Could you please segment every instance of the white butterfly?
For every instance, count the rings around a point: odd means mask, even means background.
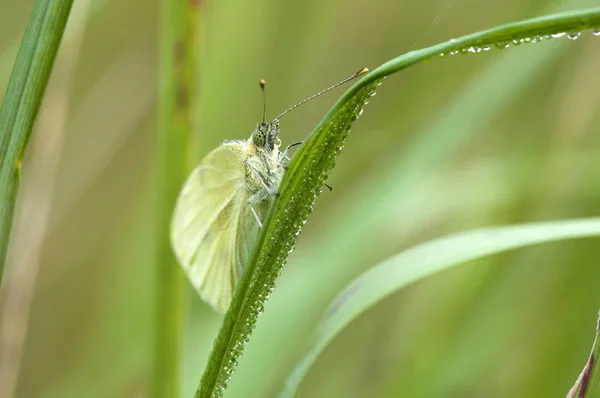
[[[289,159],[287,152],[289,148],[300,143],[292,144],[280,153],[279,124],[280,117],[300,105],[368,71],[366,67],[349,78],[312,96],[288,109],[271,122],[265,122],[265,112],[262,121],[247,141],[227,141],[204,157],[200,163],[187,179],[178,197],[171,224],[171,242],[177,258],[200,297],[218,311],[223,313],[228,308],[235,288],[249,259],[271,202],[277,193]],[[264,81],[260,81],[264,100]]]

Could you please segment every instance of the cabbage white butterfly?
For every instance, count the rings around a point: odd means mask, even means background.
[[[320,95],[367,72],[366,67],[348,78],[310,97],[291,107],[270,122],[266,122],[265,80],[260,81],[263,97],[263,119],[247,141],[227,141],[204,157],[185,182],[177,200],[171,223],[171,241],[174,252],[190,281],[202,299],[219,312],[224,312],[228,308],[235,288],[248,261],[270,204],[277,193],[289,159],[287,153],[290,148],[303,142],[291,144],[281,153],[279,119],[291,110]]]

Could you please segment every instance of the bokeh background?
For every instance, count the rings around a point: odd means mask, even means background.
[[[565,38],[498,51],[436,59],[389,77],[358,120],[328,182],[334,192],[324,192],[305,227],[226,392],[227,397],[273,397],[308,345],[327,305],[353,278],[392,254],[435,237],[484,226],[598,216],[600,192],[600,40],[588,32],[573,43]],[[19,368],[2,370],[17,376],[16,397],[147,397],[152,355],[155,273],[153,266],[156,189],[159,3],[139,0],[77,1],[27,154],[7,275],[1,295],[3,335],[24,343]],[[585,239],[518,250],[462,266],[429,278],[391,296],[366,313],[338,337],[310,373],[302,388],[303,397],[564,397],[587,360],[600,301],[599,240]],[[354,0],[258,1],[205,0],[203,25],[199,154],[203,155],[226,139],[246,139],[260,118],[262,105],[257,80],[268,80],[268,114],[274,116],[294,103],[364,67],[374,67],[409,50],[496,25],[555,11],[594,6],[595,1]],[[183,397],[193,396],[221,319],[189,291],[181,378]],[[0,0],[0,97],[4,91],[33,0]],[[280,122],[284,144],[304,139],[343,90],[326,95],[289,114]],[[16,308],[10,296],[26,297]]]

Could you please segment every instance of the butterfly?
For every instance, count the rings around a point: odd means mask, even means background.
[[[293,143],[281,151],[279,119],[291,110],[320,95],[367,72],[368,68],[364,68],[350,77],[304,100],[288,109],[270,122],[266,122],[265,80],[260,81],[263,97],[263,118],[248,140],[226,141],[203,158],[184,183],[175,205],[171,223],[171,242],[173,250],[187,277],[201,298],[218,312],[225,312],[229,306],[236,286],[248,262],[271,203],[277,194],[289,161],[288,150],[302,142]]]

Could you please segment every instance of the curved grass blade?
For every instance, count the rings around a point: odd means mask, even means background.
[[[351,283],[332,303],[325,316],[316,340],[308,352],[291,374],[279,398],[294,397],[303,379],[312,365],[333,339],[356,318],[389,295],[415,282],[433,274],[476,259],[506,251],[538,244],[570,239],[600,236],[600,218],[542,223],[475,230],[445,237],[414,247],[386,260],[368,271]]]
[[[597,361],[600,360],[600,346],[599,342],[600,328],[600,320],[599,318],[596,328],[596,336],[593,344],[592,351],[584,368],[572,388],[568,393],[567,398],[588,398],[600,396],[600,366]]]
[[[269,296],[274,286],[275,280],[286,260],[288,253],[292,250],[301,228],[312,209],[316,199],[321,192],[328,173],[333,168],[335,156],[339,153],[350,131],[351,125],[361,112],[364,105],[379,83],[374,82],[357,91],[338,111],[322,121],[319,127],[305,142],[292,161],[281,185],[280,193],[270,210],[252,258],[234,294],[232,303],[226,314],[203,377],[195,396],[200,397],[221,396],[242,352],[243,348],[255,326],[256,320],[263,310],[264,303]]]
[[[20,176],[20,165],[49,77],[73,2],[73,0],[37,0],[34,4],[9,83],[0,112],[0,283],[2,277]]]
[[[600,8],[558,14],[505,25],[476,33],[420,50],[413,51],[387,62],[368,74],[345,93],[325,116],[294,157],[281,185],[280,195],[273,203],[251,260],[235,292],[232,303],[226,314],[195,397],[214,397],[222,396],[239,358],[272,289],[276,278],[294,245],[301,228],[309,214],[328,174],[334,165],[334,160],[346,139],[352,123],[359,115],[363,105],[384,77],[443,53],[464,52],[471,48],[483,48],[496,43],[529,38],[600,27]]]

